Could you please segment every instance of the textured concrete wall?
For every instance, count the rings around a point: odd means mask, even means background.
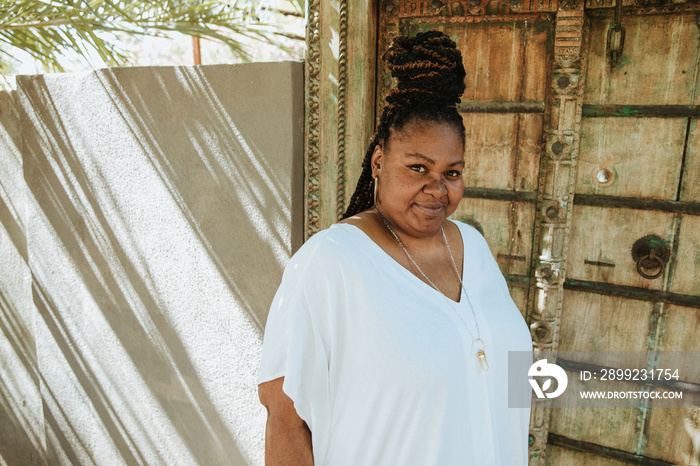
[[[25,184],[23,180],[19,120],[14,93],[0,92],[0,369],[0,464],[23,465],[43,464],[45,458],[42,453],[45,449],[41,400],[39,394],[39,387],[34,329],[34,310],[31,291],[31,273],[27,263],[26,220],[25,216],[27,201]]]
[[[182,68],[139,68],[106,70],[74,75],[49,75],[17,78],[22,162],[27,195],[25,211],[26,253],[16,266],[31,271],[31,298],[35,339],[28,347],[38,378],[43,416],[33,424],[42,425],[48,464],[197,464],[262,465],[264,411],[257,401],[256,380],[263,326],[269,305],[287,259],[300,244],[302,232],[303,67],[299,62]],[[28,288],[16,285],[25,296]]]

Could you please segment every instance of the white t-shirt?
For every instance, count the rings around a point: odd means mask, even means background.
[[[316,234],[290,259],[268,316],[259,375],[259,383],[285,376],[283,389],[311,430],[315,464],[332,466],[409,465],[425,466],[474,465],[527,465],[529,409],[507,408],[507,351],[531,351],[531,337],[524,320],[511,298],[505,281],[482,235],[471,226],[456,221],[464,242],[463,282],[477,317],[490,368],[484,372],[474,354],[473,339],[454,310],[458,310],[475,335],[474,319],[463,293],[460,303],[452,302],[404,268],[355,225],[337,224]]]

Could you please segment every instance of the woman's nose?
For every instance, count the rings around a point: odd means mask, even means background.
[[[435,176],[430,179],[425,185],[423,190],[428,194],[430,194],[436,197],[440,197],[447,194],[447,189],[444,181],[441,176]]]

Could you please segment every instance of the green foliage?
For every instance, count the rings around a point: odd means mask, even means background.
[[[225,43],[240,57],[247,59],[248,55],[241,43],[243,37],[257,39],[285,49],[279,38],[304,39],[279,29],[277,20],[287,15],[302,16],[304,0],[283,0],[287,10],[274,7],[280,1],[264,0],[236,0],[220,1],[198,0],[181,1],[169,0],[117,1],[103,0],[65,0],[23,1],[1,0],[0,5],[0,74],[6,76],[10,73],[17,50],[22,50],[41,62],[48,71],[64,71],[59,59],[67,53],[73,53],[87,61],[96,54],[107,65],[125,65],[128,55],[115,44],[115,34],[160,35],[166,32],[177,32],[196,37],[212,39]]]

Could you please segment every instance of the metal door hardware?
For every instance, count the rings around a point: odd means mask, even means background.
[[[637,272],[643,277],[649,279],[655,279],[662,275],[670,258],[670,250],[667,243],[661,238],[655,235],[648,235],[635,241],[632,247],[632,257],[636,264]]]
[[[610,59],[611,67],[616,67],[623,52],[625,39],[625,29],[621,22],[623,0],[616,0],[615,18],[614,23],[608,30],[607,37],[607,51]]]

